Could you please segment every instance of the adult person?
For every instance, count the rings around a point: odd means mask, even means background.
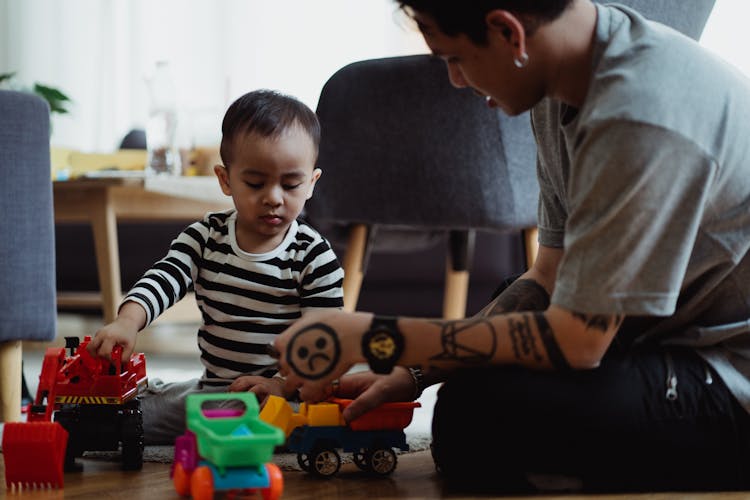
[[[328,313],[299,321],[274,341],[283,370],[305,399],[320,399],[331,392],[330,382],[340,377],[336,394],[358,396],[345,415],[349,420],[382,401],[411,397],[416,382],[442,382],[433,416],[433,457],[448,483],[463,489],[528,490],[541,473],[573,478],[586,490],[736,489],[750,486],[750,140],[750,83],[734,69],[686,37],[623,6],[594,4],[589,0],[520,1],[400,0],[399,4],[413,17],[433,53],[445,61],[451,82],[486,96],[488,105],[514,115],[530,109],[539,152],[539,255],[532,268],[502,292],[478,317],[456,321],[382,317],[364,313]],[[356,362],[368,362],[373,372],[342,376]]]

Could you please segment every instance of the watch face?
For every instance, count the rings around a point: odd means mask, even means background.
[[[395,319],[375,317],[370,329],[363,335],[361,346],[363,355],[367,361],[372,371],[379,374],[386,374],[391,372],[393,367],[400,357],[404,347],[404,341],[403,337],[397,328]]]
[[[386,360],[395,356],[397,349],[395,341],[390,331],[386,329],[375,330],[368,343],[368,349],[372,357],[381,360]]]

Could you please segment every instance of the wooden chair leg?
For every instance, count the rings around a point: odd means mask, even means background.
[[[527,269],[530,269],[533,265],[537,257],[539,247],[538,240],[538,229],[535,227],[529,228],[523,231],[524,246],[526,258]]]
[[[21,398],[22,376],[22,343],[19,339],[0,343],[0,421],[5,422],[16,422],[21,420]]]
[[[461,319],[465,317],[469,279],[469,271],[454,271],[449,261],[446,268],[445,284],[443,308],[443,319]]]
[[[473,252],[475,231],[451,231],[449,249],[446,266],[445,282],[443,306],[443,319],[460,319],[465,317],[469,285],[470,263]]]
[[[342,265],[344,272],[343,288],[344,300],[344,311],[353,312],[356,308],[364,274],[364,262],[368,236],[368,227],[364,224],[356,224],[351,228],[347,245]]]

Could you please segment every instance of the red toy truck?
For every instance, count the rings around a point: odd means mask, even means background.
[[[142,414],[137,396],[147,385],[144,353],[133,354],[126,364],[122,363],[122,347],[116,346],[113,351],[111,363],[105,359],[91,356],[85,348],[92,338],[87,335],[81,343],[77,337],[66,337],[66,348],[70,348],[70,355],[66,357],[65,348],[48,348],[44,358],[37,393],[26,423],[9,423],[5,425],[2,444],[6,468],[6,486],[63,486],[63,458],[65,470],[80,470],[75,461],[85,451],[122,451],[123,470],[136,470],[142,468],[143,448]]]

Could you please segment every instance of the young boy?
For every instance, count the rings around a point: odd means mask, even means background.
[[[167,255],[146,272],[125,297],[115,320],[98,331],[88,348],[92,353],[107,357],[115,344],[121,344],[124,358],[133,352],[138,332],[193,289],[203,320],[198,333],[198,343],[205,372],[201,379],[167,384],[153,380],[141,401],[144,420],[144,439],[146,443],[171,443],[184,429],[184,397],[193,392],[253,391],[262,402],[269,394],[284,396],[283,380],[277,373],[275,362],[264,350],[271,340],[309,310],[343,307],[343,272],[328,242],[309,225],[297,219],[322,172],[315,165],[321,129],[315,113],[297,99],[268,90],[258,90],[241,96],[228,109],[223,120],[220,153],[223,164],[213,167],[222,191],[232,198],[235,209],[207,214],[204,219],[188,226],[172,243]]]

